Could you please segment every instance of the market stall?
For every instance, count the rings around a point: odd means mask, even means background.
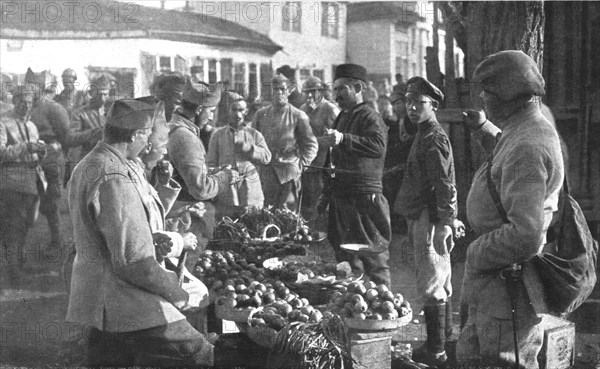
[[[378,285],[352,273],[348,263],[335,264],[332,251],[326,254],[326,241],[324,233],[312,232],[306,227],[302,218],[286,210],[259,209],[249,212],[235,220],[225,218],[217,224],[214,239],[200,255],[192,273],[208,286],[212,304],[205,314],[209,331],[215,329],[221,333],[227,332],[222,322],[231,322],[235,324],[236,337],[245,337],[259,348],[251,355],[265,367],[278,368],[334,368],[366,365],[370,368],[391,368],[391,342],[393,333],[400,327],[412,321],[411,305],[398,293],[393,293],[384,285]]]

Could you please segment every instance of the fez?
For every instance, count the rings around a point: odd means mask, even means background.
[[[444,98],[443,94],[439,88],[424,78],[420,77],[413,77],[407,81],[407,94],[415,93],[428,96],[438,102],[442,102]]]
[[[211,91],[208,85],[197,83],[193,83],[189,82],[186,86],[182,96],[182,100],[197,106],[208,107],[214,107],[219,103],[220,99],[220,88],[215,91]]]
[[[122,99],[114,102],[107,115],[107,120],[106,124],[115,127],[134,130],[152,128],[153,124],[153,119],[156,107],[145,102],[132,99]]]
[[[367,73],[366,69],[362,66],[355,64],[342,64],[337,66],[335,70],[335,75],[334,80],[341,78],[350,78],[360,80],[366,83],[367,81]]]
[[[507,101],[521,95],[533,95],[540,96],[545,95],[545,83],[534,60],[522,51],[514,50],[503,51],[487,56],[476,68],[473,75],[473,81],[486,87],[486,89],[494,93],[503,100]]]

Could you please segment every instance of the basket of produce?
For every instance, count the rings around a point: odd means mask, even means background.
[[[395,329],[410,322],[412,318],[412,311],[410,305],[399,292],[395,294],[388,290],[387,286],[383,285],[377,285],[372,282],[353,281],[346,286],[340,287],[337,291],[333,292],[327,305],[327,310],[332,311],[338,314],[346,320],[346,325],[350,328],[358,330],[388,330]]]
[[[270,348],[274,345],[277,335],[278,331],[268,325],[265,320],[264,314],[262,314],[262,307],[261,309],[257,309],[250,315],[247,327],[245,332],[251,340],[260,346],[266,348]]]
[[[268,367],[287,367],[288,363],[282,361],[292,359],[302,364],[302,368],[310,369],[351,367],[355,361],[351,358],[349,342],[345,325],[342,319],[328,311],[319,322],[303,322],[299,321],[291,322],[283,327],[278,333],[274,344],[270,352],[276,354],[269,357]]]

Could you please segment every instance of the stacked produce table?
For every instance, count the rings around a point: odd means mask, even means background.
[[[208,286],[214,306],[209,307],[208,331],[220,331],[211,325],[211,316],[236,323],[241,335],[246,337],[262,349],[250,354],[254,359],[271,368],[291,367],[317,368],[356,364],[372,368],[390,368],[392,332],[411,321],[412,313],[409,303],[399,294],[394,294],[385,287],[362,281],[362,276],[348,275],[348,270],[335,264],[333,251],[323,240],[324,236],[305,229],[302,219],[296,219],[288,212],[283,214],[284,221],[273,217],[271,212],[258,211],[246,218],[250,228],[238,220],[225,219],[217,227],[218,240],[208,245],[216,250],[205,250],[200,256],[193,273]],[[270,225],[279,222],[274,235]],[[376,351],[376,361],[371,360]],[[263,356],[268,353],[268,360]]]

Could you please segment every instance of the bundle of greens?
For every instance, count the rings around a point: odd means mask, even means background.
[[[322,320],[317,323],[304,322],[291,322],[281,329],[277,335],[275,342],[270,352],[270,358],[274,357],[287,356],[299,358],[300,368],[305,369],[342,368],[350,366],[349,364],[354,362],[350,355],[349,344],[347,337],[347,331],[343,321],[339,316],[326,312]]]

